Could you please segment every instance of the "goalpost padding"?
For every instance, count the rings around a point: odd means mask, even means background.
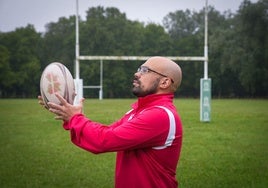
[[[210,78],[206,79],[205,78],[201,78],[200,81],[200,121],[205,122],[210,122],[211,118],[211,80]]]

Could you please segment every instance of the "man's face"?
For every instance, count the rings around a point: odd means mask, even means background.
[[[139,71],[137,71],[134,75],[132,92],[135,96],[139,97],[143,97],[148,95],[157,93],[159,84],[161,78],[162,77],[150,71],[146,72],[144,72],[141,70]],[[140,67],[144,66],[150,68],[148,64],[147,66],[146,63]]]

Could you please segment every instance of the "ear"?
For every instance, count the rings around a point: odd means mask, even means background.
[[[166,88],[170,87],[171,83],[171,80],[169,78],[163,77],[160,81],[160,88],[166,89]]]

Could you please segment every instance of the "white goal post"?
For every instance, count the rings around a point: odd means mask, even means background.
[[[138,61],[136,60],[144,61],[148,60],[151,56],[79,56],[78,59],[81,60],[119,60],[126,61],[124,60],[133,61]],[[204,57],[200,57],[198,56],[194,57],[190,57],[172,56],[166,56],[166,57],[175,61],[204,61],[207,59]]]
[[[80,56],[79,49],[79,37],[78,4],[78,0],[76,0],[76,41],[75,50],[76,54],[75,65],[75,89],[77,95],[75,99],[74,104],[78,104],[81,98],[83,98],[83,88],[88,88],[92,89],[95,88],[99,89],[99,100],[103,99],[103,61],[107,60],[128,61],[145,61],[151,57],[149,56]],[[208,11],[208,0],[205,0],[205,20],[204,43],[204,56],[187,57],[179,56],[168,56],[166,57],[175,61],[204,61],[204,78],[200,78],[200,121],[205,122],[210,122],[211,116],[211,80],[208,76],[208,15],[207,17]],[[83,86],[83,81],[80,77],[79,62],[81,60],[100,60],[100,85],[94,86]]]

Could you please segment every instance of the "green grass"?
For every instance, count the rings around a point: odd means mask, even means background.
[[[181,188],[212,188],[221,187],[228,188],[232,187],[239,188],[264,188],[268,186],[268,100],[212,100],[212,118],[210,123],[200,123],[199,118],[199,99],[177,99],[175,103],[182,118],[184,126],[184,139],[180,162],[177,171],[177,176]],[[60,121],[55,121],[52,115],[39,106],[36,99],[32,100],[15,99],[11,100],[0,99],[0,186],[5,188],[14,187],[23,187],[35,188],[44,187],[75,187],[113,188],[114,180],[115,153],[110,153],[95,155],[78,148],[71,143],[69,137],[69,132],[63,130]],[[123,115],[129,108],[134,99],[95,100],[91,99],[85,101],[84,113],[94,120],[109,124]]]

